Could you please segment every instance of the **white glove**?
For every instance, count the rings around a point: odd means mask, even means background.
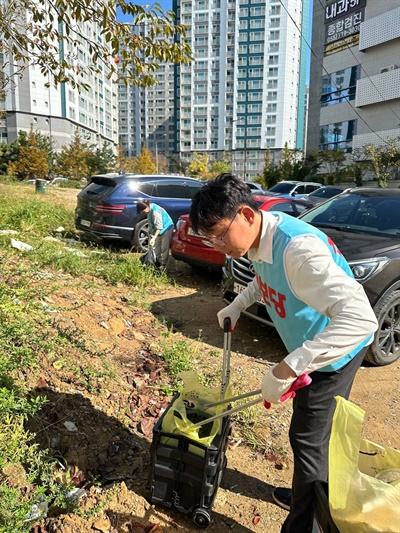
[[[154,236],[152,236],[149,241],[149,246],[152,247],[154,246],[156,241],[156,237]]]
[[[224,322],[226,318],[230,318],[231,327],[231,331],[233,331],[241,314],[242,308],[236,301],[236,298],[232,303],[218,312],[217,315],[220,327],[224,329]]]
[[[284,379],[279,379],[274,375],[273,370],[276,365],[274,365],[267,374],[265,374],[262,380],[262,395],[263,399],[271,404],[278,403],[281,398],[290,388],[293,383],[297,378],[296,377]]]
[[[249,283],[245,290],[238,295],[233,301],[233,302],[223,309],[217,313],[219,324],[221,328],[224,328],[224,322],[225,318],[230,318],[231,322],[231,330],[233,331],[236,326],[237,322],[242,311],[254,303],[261,295],[259,291],[258,286],[255,280]]]

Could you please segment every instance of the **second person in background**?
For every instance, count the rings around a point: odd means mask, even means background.
[[[174,223],[168,213],[160,206],[145,199],[143,202],[137,202],[137,214],[146,213],[149,224],[149,246],[154,246],[157,260],[161,270],[165,270],[168,260],[171,240],[174,227]]]

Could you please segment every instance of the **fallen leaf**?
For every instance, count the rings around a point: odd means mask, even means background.
[[[261,516],[257,515],[255,516],[254,516],[253,520],[253,524],[256,525],[258,525],[260,521],[260,517]]]
[[[40,389],[48,387],[47,382],[44,378],[40,377],[37,383],[37,388]]]
[[[141,420],[141,429],[142,433],[146,436],[149,436],[152,432],[154,425],[154,420],[153,420],[149,418],[145,418]]]

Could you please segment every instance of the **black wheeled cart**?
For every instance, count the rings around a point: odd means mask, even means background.
[[[226,452],[230,430],[229,407],[217,417],[222,419],[219,432],[214,438],[211,445],[206,446],[184,435],[163,431],[163,421],[169,409],[173,408],[174,403],[179,397],[179,393],[173,399],[164,413],[153,429],[153,438],[151,446],[151,467],[149,479],[149,486],[151,493],[151,502],[183,513],[192,515],[194,523],[200,528],[206,528],[210,522],[210,512],[227,463]],[[221,403],[226,403],[224,399],[229,380],[230,370],[230,350],[231,336],[229,318],[224,323],[224,342],[221,396]],[[209,419],[205,419],[197,425],[205,425]]]

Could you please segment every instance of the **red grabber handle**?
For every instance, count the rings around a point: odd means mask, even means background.
[[[295,391],[299,389],[309,385],[312,380],[308,374],[303,374],[297,378],[293,383],[288,391],[284,394],[282,396],[279,402],[284,403],[286,400],[294,398],[296,394]],[[264,406],[267,410],[272,406],[268,401],[264,400]]]

